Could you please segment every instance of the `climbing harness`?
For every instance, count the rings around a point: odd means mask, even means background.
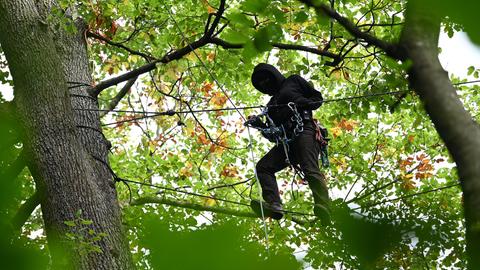
[[[293,114],[290,118],[290,120],[293,125],[289,133],[284,124],[277,126],[268,114],[268,107],[264,107],[261,113],[248,119],[243,125],[259,130],[263,136],[271,142],[275,142],[277,146],[281,144],[284,150],[286,158],[286,162],[294,171],[302,176],[303,174],[298,166],[293,165],[289,156],[289,143],[301,134],[304,130],[304,119],[293,102],[289,102],[287,105]],[[324,127],[320,125],[316,119],[311,119],[314,124],[315,130],[315,137],[321,148],[320,157],[323,167],[329,167],[328,152],[328,143],[330,139],[328,137],[328,130]],[[263,121],[262,118],[266,118]]]
[[[296,137],[300,135],[303,131],[303,127],[304,125],[303,120],[299,112],[298,111],[296,106],[295,103],[291,102],[290,101],[287,105],[289,109],[293,112],[293,116],[291,117],[291,121],[297,125],[293,128],[294,137]]]

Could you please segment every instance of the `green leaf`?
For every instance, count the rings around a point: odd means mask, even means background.
[[[255,13],[263,13],[270,3],[270,1],[266,0],[247,0],[242,3],[242,9],[245,11]]]
[[[473,66],[469,66],[468,69],[467,75],[472,75],[475,70],[475,67]]]
[[[75,222],[73,221],[64,221],[64,224],[70,227],[74,227],[77,226]]]
[[[228,15],[228,19],[232,22],[238,24],[239,24],[244,27],[253,27],[255,23],[252,19],[244,14],[237,12],[236,12]]]
[[[237,44],[243,44],[249,41],[250,40],[249,37],[244,34],[244,33],[233,30],[228,30],[223,33],[222,32],[221,38],[230,43]]]
[[[91,220],[81,220],[81,224],[86,225],[90,225],[94,222]]]
[[[302,23],[307,21],[309,17],[307,13],[303,11],[301,11],[295,14],[295,18],[294,21],[298,23]]]

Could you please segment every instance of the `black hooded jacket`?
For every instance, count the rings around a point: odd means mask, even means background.
[[[323,100],[323,98],[320,92],[314,89],[314,87],[299,75],[292,75],[286,78],[273,66],[265,63],[259,63],[254,69],[252,76],[252,83],[255,88],[261,92],[272,96],[272,97],[266,106],[273,105],[287,104],[290,102],[294,102],[297,106],[298,110],[307,110],[311,111],[320,107]],[[268,113],[276,125],[284,124],[292,115],[291,110],[286,106],[278,107],[269,108]],[[267,79],[268,83],[261,83]]]

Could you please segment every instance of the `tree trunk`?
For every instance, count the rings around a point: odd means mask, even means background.
[[[443,69],[438,59],[438,37],[440,30],[440,19],[436,14],[432,14],[430,9],[417,1],[408,1],[405,24],[400,43],[405,48],[408,59],[412,60],[412,65],[409,71],[409,78],[412,88],[416,90],[424,104],[425,108],[451,155],[456,163],[464,198],[464,210],[466,225],[467,254],[469,258],[469,269],[480,269],[480,145],[480,128],[473,118],[465,109],[449,79],[447,72]]]
[[[74,35],[62,31],[53,33],[47,23],[45,12],[49,6],[39,6],[41,1],[27,0],[0,0],[0,43],[5,53],[14,82],[16,111],[23,134],[22,140],[41,199],[42,212],[54,266],[81,269],[131,269],[133,266],[126,238],[121,228],[121,214],[116,195],[114,182],[107,166],[108,143],[101,133],[98,114],[94,112],[74,111],[73,108],[98,108],[96,100],[87,97],[86,87],[76,87],[69,90],[67,82],[76,82],[87,83],[91,81],[83,32],[81,28]]]

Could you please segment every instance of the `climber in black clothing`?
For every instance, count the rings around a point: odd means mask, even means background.
[[[255,67],[251,78],[253,86],[262,93],[272,96],[267,105],[267,115],[277,127],[283,127],[284,132],[289,139],[287,155],[284,146],[278,143],[256,164],[256,172],[262,188],[262,195],[264,200],[263,207],[270,216],[275,219],[281,219],[283,215],[282,204],[276,180],[275,174],[291,164],[300,168],[313,194],[314,202],[314,212],[321,220],[323,224],[330,224],[329,197],[324,175],[320,171],[318,160],[320,149],[318,134],[318,127],[312,117],[312,111],[320,107],[323,100],[321,93],[299,75],[293,75],[286,78],[272,65],[261,63]],[[298,129],[298,124],[292,121],[293,112],[292,105],[296,109],[303,123],[303,130]],[[262,125],[254,115],[248,121]],[[290,103],[290,106],[274,106],[277,105],[286,105]]]

